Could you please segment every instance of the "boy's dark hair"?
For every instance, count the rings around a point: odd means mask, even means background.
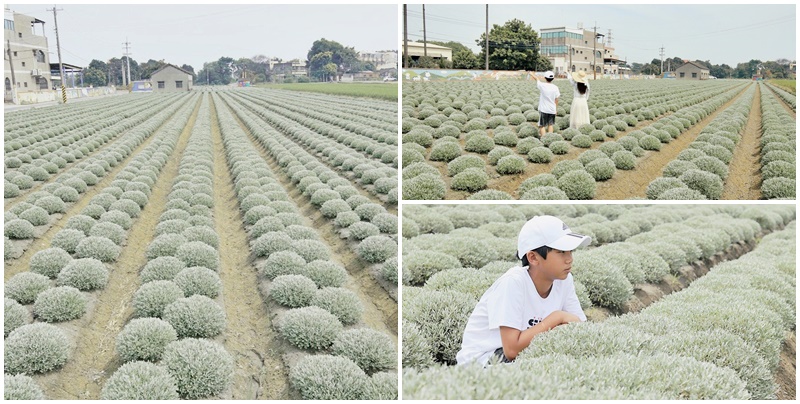
[[[550,83],[555,79],[553,78],[546,78],[546,80],[549,84]]]
[[[547,246],[543,246],[532,250],[542,257],[544,259],[548,258],[547,257],[548,252],[553,250],[554,249]],[[527,258],[527,253],[521,258],[522,262],[522,266],[525,267],[531,266]]]
[[[580,94],[585,94],[587,90],[587,88],[586,84],[582,83],[575,83],[577,84],[577,88]]]

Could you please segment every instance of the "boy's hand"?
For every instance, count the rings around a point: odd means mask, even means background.
[[[580,318],[573,314],[568,312],[564,312],[562,311],[563,316],[562,319],[562,323],[560,324],[566,324],[576,322],[581,322]]]

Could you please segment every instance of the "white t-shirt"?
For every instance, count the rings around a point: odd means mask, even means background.
[[[537,81],[537,87],[540,92],[538,111],[551,114],[556,114],[556,108],[555,99],[560,98],[560,91],[556,84],[539,81]]]
[[[523,331],[537,324],[554,311],[561,310],[574,314],[584,322],[586,319],[576,295],[571,273],[565,280],[555,280],[548,298],[542,298],[538,293],[534,284],[527,271],[527,267],[514,267],[501,276],[483,295],[469,318],[464,334],[461,350],[457,353],[456,360],[459,365],[475,361],[484,365],[488,362],[495,350],[503,346],[499,326],[506,326]]]

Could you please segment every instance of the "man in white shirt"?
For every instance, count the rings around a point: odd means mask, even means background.
[[[523,226],[518,237],[518,256],[522,261],[522,266],[511,268],[503,275],[484,293],[470,317],[465,330],[461,349],[455,357],[459,365],[475,362],[485,365],[494,357],[503,362],[513,361],[521,351],[529,345],[534,337],[559,325],[586,320],[577,298],[571,273],[572,251],[578,247],[588,245],[591,241],[591,237],[572,233],[564,222],[554,216],[535,216]]]
[[[554,80],[554,74],[551,70],[544,73],[544,82],[540,76],[533,76],[537,81],[537,87],[540,93],[538,111],[540,115],[539,120],[539,125],[540,137],[544,135],[546,128],[548,133],[552,133],[554,130],[555,119],[557,110],[558,100],[560,96],[560,91],[558,87],[551,82]]]

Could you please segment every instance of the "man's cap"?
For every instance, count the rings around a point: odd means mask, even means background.
[[[527,252],[538,248],[544,246],[563,251],[571,251],[579,247],[588,245],[591,241],[591,237],[584,235],[573,233],[563,221],[553,216],[535,216],[524,224],[518,236],[518,252],[517,256],[521,259]]]
[[[550,79],[554,78],[554,73],[551,71],[547,71],[544,73],[544,77]]]

